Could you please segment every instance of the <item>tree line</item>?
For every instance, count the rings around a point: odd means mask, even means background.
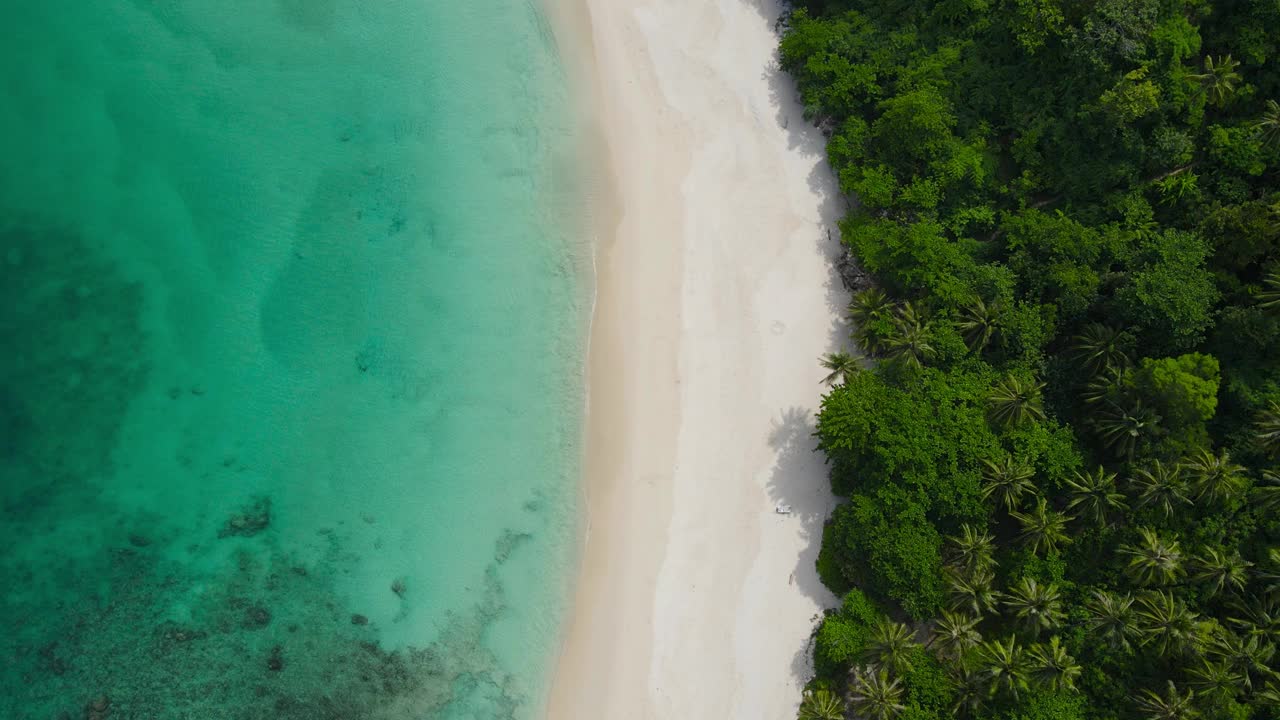
[[[801,718],[1032,720],[1280,719],[1280,521],[1280,10],[1273,0],[803,0],[785,17],[780,63],[796,80],[808,117],[828,134],[827,156],[852,209],[840,224],[842,242],[876,282],[854,293],[849,306],[850,349],[820,359],[829,376],[815,434],[841,503],[825,527],[817,570],[842,600],[814,635],[815,679],[805,693]]]

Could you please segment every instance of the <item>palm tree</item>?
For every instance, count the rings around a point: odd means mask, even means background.
[[[863,659],[872,664],[887,668],[896,674],[909,670],[911,652],[917,645],[909,626],[882,617],[872,627],[867,645],[863,652]]]
[[[1204,63],[1205,73],[1188,76],[1198,81],[1201,88],[1212,103],[1221,106],[1232,96],[1241,77],[1236,70],[1240,63],[1232,59],[1231,54],[1215,59],[1211,56],[1206,56]]]
[[[997,302],[988,305],[980,298],[975,298],[973,302],[961,311],[957,326],[966,345],[972,352],[979,353],[987,347],[997,331],[997,322],[1002,312],[1002,306]]]
[[[899,715],[905,708],[902,702],[903,691],[898,678],[891,678],[886,670],[882,668],[875,670],[867,667],[855,670],[852,677],[849,704],[856,717],[871,720],[891,720]]]
[[[1254,426],[1255,432],[1254,436],[1257,444],[1264,452],[1272,456],[1280,455],[1280,402],[1270,400],[1268,407],[1259,412],[1255,420]]]
[[[1102,636],[1111,646],[1127,649],[1131,647],[1131,642],[1140,635],[1133,608],[1134,600],[1128,593],[1118,594],[1095,588],[1085,605],[1090,614],[1087,624],[1089,630]]]
[[[805,691],[804,700],[800,700],[800,715],[799,720],[845,720],[845,703],[840,701],[840,696],[826,689],[817,689],[817,691]]]
[[[1183,558],[1179,544],[1175,538],[1167,540],[1150,528],[1139,528],[1140,540],[1136,545],[1122,545],[1119,552],[1130,557],[1128,568],[1141,586],[1171,584],[1183,575]]]
[[[1144,406],[1140,401],[1136,401],[1128,409],[1115,402],[1107,402],[1107,408],[1096,416],[1093,423],[1104,445],[1114,451],[1119,457],[1132,458],[1139,442],[1158,428],[1160,416]]]
[[[818,689],[805,692],[800,706],[798,720],[844,720],[845,709],[844,704],[836,694],[826,689]]]
[[[1123,398],[1123,393],[1128,384],[1129,370],[1126,366],[1107,366],[1090,378],[1081,395],[1083,402],[1090,405],[1105,404],[1109,408],[1117,405],[1117,401]]]
[[[1095,375],[1105,369],[1118,369],[1126,367],[1130,361],[1124,347],[1131,338],[1127,334],[1101,323],[1092,323],[1083,327],[1079,333],[1072,338],[1071,353],[1085,368],[1090,375]]]
[[[1027,687],[1028,663],[1024,652],[1012,635],[1002,640],[985,641],[978,649],[978,660],[980,671],[987,681],[991,693],[1006,692],[1016,698],[1019,691]]]
[[[1019,538],[1028,544],[1034,554],[1039,554],[1041,550],[1052,552],[1059,546],[1069,542],[1066,530],[1066,524],[1070,520],[1069,516],[1049,509],[1045,499],[1040,497],[1032,511],[1025,513],[1013,512],[1009,514],[1020,523],[1022,529]]]
[[[848,309],[848,315],[854,326],[854,337],[862,348],[871,353],[878,354],[884,351],[883,325],[892,318],[895,305],[883,291],[878,288],[871,288],[859,292],[854,295]]]
[[[1139,642],[1143,646],[1153,645],[1159,654],[1166,657],[1196,648],[1201,640],[1197,623],[1199,617],[1187,608],[1182,602],[1166,591],[1155,591],[1142,596],[1139,601],[1140,608],[1137,614],[1141,633]]]
[[[962,524],[960,536],[953,536],[948,538],[951,544],[954,561],[960,568],[969,573],[991,568],[994,564],[993,554],[994,550],[994,537],[984,529],[979,530],[968,524]]]
[[[1059,636],[1053,636],[1047,645],[1038,643],[1031,646],[1029,652],[1031,666],[1030,677],[1034,683],[1052,691],[1063,689],[1074,690],[1076,679],[1082,674],[1082,668],[1060,643]]]
[[[1138,497],[1137,508],[1152,508],[1165,520],[1169,519],[1180,505],[1190,504],[1186,485],[1181,473],[1181,467],[1174,465],[1167,465],[1156,459],[1149,467],[1136,470],[1130,482]]]
[[[1264,583],[1264,590],[1267,595],[1273,598],[1280,594],[1280,548],[1268,548],[1265,569],[1255,572],[1256,578]]]
[[[848,308],[848,316],[855,325],[861,326],[890,316],[894,308],[894,302],[879,288],[869,288],[854,294]]]
[[[988,399],[990,417],[998,424],[1008,426],[1016,426],[1029,421],[1043,421],[1046,417],[1043,408],[1042,393],[1043,383],[1027,382],[1015,375],[1011,375],[997,383]]]
[[[963,613],[943,610],[932,631],[930,645],[941,657],[953,659],[961,657],[981,644],[982,636],[976,628],[980,621],[979,617]]]
[[[1061,625],[1065,617],[1059,590],[1054,583],[1039,584],[1035,579],[1025,576],[1006,594],[1005,605],[1013,610],[1015,618],[1037,636],[1041,630],[1051,630]]]
[[[1027,493],[1034,492],[1035,486],[1031,479],[1034,474],[1034,468],[1027,464],[1010,456],[1005,456],[1000,462],[994,462],[986,459],[982,460],[983,467],[982,474],[984,484],[982,495],[984,499],[993,500],[1010,512],[1014,511],[1020,504],[1021,497]]]
[[[1241,636],[1221,628],[1213,635],[1205,651],[1207,655],[1221,662],[1232,671],[1239,675],[1246,689],[1252,689],[1254,677],[1266,679],[1275,677],[1271,663],[1276,651],[1275,645],[1256,634]]]
[[[1209,547],[1202,554],[1192,557],[1193,574],[1192,579],[1205,585],[1209,597],[1213,597],[1225,589],[1241,591],[1248,582],[1248,569],[1253,565],[1242,558],[1238,552],[1227,553],[1218,548]]]
[[[1199,713],[1194,704],[1195,694],[1194,690],[1189,690],[1184,694],[1179,691],[1172,681],[1168,681],[1166,690],[1163,695],[1148,689],[1143,689],[1135,696],[1134,701],[1138,710],[1143,716],[1152,720],[1192,720],[1198,717]]]
[[[1193,678],[1187,684],[1193,689],[1204,694],[1226,698],[1234,696],[1243,681],[1243,677],[1224,662],[1216,662],[1202,657],[1200,664],[1187,669],[1187,673]]]
[[[1254,129],[1265,145],[1280,138],[1280,104],[1275,100],[1267,100],[1262,116],[1254,123]]]
[[[979,570],[972,573],[962,573],[952,568],[947,568],[946,574],[949,585],[950,600],[953,608],[964,610],[978,616],[994,611],[1001,597],[1000,593],[993,588],[994,574],[989,570]]]
[[[1262,471],[1261,476],[1261,482],[1252,488],[1249,502],[1265,514],[1270,514],[1280,508],[1280,476],[1270,471]]]
[[[894,331],[892,335],[885,339],[885,355],[890,359],[909,367],[918,368],[922,366],[923,362],[934,354],[934,349],[930,342],[931,326],[922,309],[912,302],[908,301],[899,308],[893,319]]]
[[[839,383],[844,384],[849,377],[856,373],[860,368],[861,357],[844,351],[838,351],[823,355],[820,359],[821,366],[830,373],[820,381],[829,386]]]
[[[1203,500],[1213,503],[1219,503],[1239,496],[1243,491],[1247,483],[1244,475],[1245,469],[1241,466],[1232,462],[1228,452],[1224,450],[1220,455],[1215,455],[1208,450],[1203,448],[1182,463],[1182,468],[1190,478],[1192,490],[1196,500]]]
[[[1265,278],[1263,282],[1264,288],[1259,295],[1258,302],[1259,307],[1265,310],[1269,310],[1280,309],[1280,271],[1272,271]]]
[[[1076,513],[1078,517],[1085,518],[1097,525],[1104,527],[1110,525],[1110,517],[1124,512],[1127,508],[1126,496],[1116,489],[1116,475],[1099,466],[1096,471],[1083,474],[1077,471],[1072,479],[1067,479],[1069,499],[1067,509]]]
[[[1268,642],[1280,642],[1280,600],[1273,594],[1264,597],[1248,596],[1236,599],[1230,606],[1237,613],[1224,618],[1225,622],[1249,636],[1256,636]]]
[[[1264,707],[1273,709],[1280,706],[1280,685],[1273,681],[1268,681],[1263,689],[1256,692],[1253,696],[1254,701]]]
[[[965,712],[970,716],[974,715],[982,706],[989,695],[990,688],[987,683],[987,678],[983,673],[968,666],[968,663],[953,663],[948,666],[949,675],[955,692],[955,698],[952,709],[953,714],[959,717],[963,717]]]

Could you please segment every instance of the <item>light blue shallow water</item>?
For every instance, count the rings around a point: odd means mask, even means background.
[[[0,29],[0,317],[0,620],[0,718],[273,719],[528,718],[540,712],[575,548],[585,284],[578,226],[575,137],[553,40],[539,11],[525,0],[47,0],[12,4]]]

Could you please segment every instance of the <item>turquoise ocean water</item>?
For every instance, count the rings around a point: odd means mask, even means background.
[[[569,95],[546,20],[529,0],[45,0],[8,4],[0,32],[0,635],[0,718],[125,720],[527,718],[540,714],[575,552],[583,332],[588,309]]]

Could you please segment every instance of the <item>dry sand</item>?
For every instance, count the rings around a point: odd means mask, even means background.
[[[588,78],[612,190],[599,193],[596,308],[591,341],[586,469],[589,518],[582,567],[547,715],[551,720],[704,719],[791,719],[809,672],[807,644],[818,613],[836,601],[819,583],[814,566],[823,521],[832,506],[821,457],[813,452],[812,421],[821,390],[817,356],[838,346],[844,331],[834,322],[846,299],[831,271],[829,232],[842,209],[823,156],[823,137],[802,120],[792,84],[776,67],[774,23],[782,11],[774,0],[588,0],[578,13],[554,7],[559,33],[573,34],[595,76]],[[775,514],[778,502],[792,506],[793,515]]]

